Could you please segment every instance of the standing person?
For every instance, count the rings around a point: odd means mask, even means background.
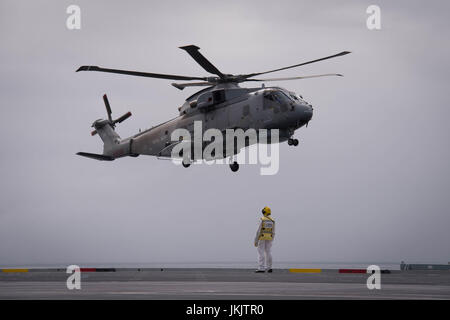
[[[259,265],[257,270],[254,272],[260,273],[264,273],[266,269],[270,274],[272,271],[272,261],[271,248],[275,235],[275,222],[271,216],[271,209],[267,206],[262,209],[263,218],[262,216],[255,238],[254,244],[258,251],[258,261]]]

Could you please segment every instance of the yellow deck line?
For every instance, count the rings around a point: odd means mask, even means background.
[[[321,269],[297,269],[293,268],[288,270],[291,272],[294,273],[320,273],[321,271]]]
[[[2,269],[2,272],[15,272],[13,273],[22,272],[28,272],[28,269]]]

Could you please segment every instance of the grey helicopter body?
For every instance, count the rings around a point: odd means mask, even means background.
[[[214,128],[224,132],[228,129],[255,129],[257,133],[262,129],[279,129],[279,142],[288,141],[288,145],[298,145],[298,140],[292,138],[294,131],[306,125],[311,120],[313,113],[313,108],[302,96],[280,87],[264,87],[244,88],[239,86],[239,82],[252,81],[261,81],[291,80],[325,76],[342,76],[337,74],[283,78],[261,79],[252,79],[258,75],[278,71],[303,65],[347,54],[348,50],[331,56],[288,67],[260,73],[241,75],[235,75],[223,74],[199,53],[199,48],[191,45],[183,47],[205,70],[219,77],[191,77],[101,68],[96,66],[82,66],[76,71],[98,71],[156,78],[179,80],[203,80],[202,82],[180,83],[171,83],[175,87],[182,90],[186,87],[197,86],[207,86],[207,88],[197,92],[186,99],[182,106],[178,108],[179,116],[127,138],[123,139],[115,132],[115,125],[132,116],[130,111],[114,121],[111,116],[111,109],[106,94],[103,97],[109,119],[98,119],[92,125],[95,129],[91,135],[99,134],[104,144],[103,154],[97,154],[82,152],[76,154],[89,158],[108,161],[127,156],[136,157],[140,155],[146,155],[170,159],[172,148],[181,141],[172,141],[171,134],[174,130],[182,128],[190,132],[194,132],[194,122],[201,121],[203,131]],[[231,154],[225,153],[215,156],[216,159],[233,156],[241,150],[234,149]],[[237,171],[239,167],[238,162],[233,162],[229,165],[232,171]],[[193,154],[189,157],[191,162],[198,160]],[[188,167],[191,163],[183,161],[183,166]],[[245,147],[252,143],[246,141]],[[203,148],[207,145],[203,143]]]

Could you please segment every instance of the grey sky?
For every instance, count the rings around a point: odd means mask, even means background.
[[[273,248],[274,261],[421,261],[446,262],[450,260],[449,133],[449,106],[448,77],[450,49],[448,38],[450,4],[445,1],[275,1],[169,1],[150,3],[146,1],[123,2],[113,1],[8,1],[0,0],[0,90],[2,151],[0,159],[0,265],[98,262],[137,262],[248,261],[257,257],[252,242],[262,206],[270,206],[277,221],[277,238]],[[178,107],[195,89],[176,90],[169,81],[98,73],[74,73],[81,64],[165,73],[203,76],[207,73],[178,46],[196,43],[204,55],[222,71],[228,73],[248,73],[268,70],[349,50],[353,54],[279,73],[275,76],[292,76],[326,73],[343,73],[345,78],[324,78],[274,83],[299,93],[314,106],[314,116],[308,128],[297,131],[296,136],[301,142],[297,149],[281,144],[280,172],[274,176],[259,176],[259,166],[244,164],[236,175],[225,166],[193,166],[187,169],[150,157],[128,158],[106,163],[74,156],[77,151],[101,152],[100,138],[90,136],[92,121],[106,115],[101,95],[107,92],[115,117],[131,110],[134,116],[118,126],[118,133],[124,137],[176,116]],[[66,7],[75,3],[81,7],[82,29],[74,32],[66,29]],[[375,3],[381,7],[382,28],[379,32],[366,29],[366,7]]]

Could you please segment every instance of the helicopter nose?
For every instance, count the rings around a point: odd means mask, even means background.
[[[302,104],[297,107],[299,119],[302,123],[305,123],[309,122],[312,118],[313,113],[313,109],[311,105],[305,104]]]
[[[308,122],[312,119],[313,113],[313,109],[311,105],[310,105],[304,110],[304,114],[305,116],[306,122]]]

